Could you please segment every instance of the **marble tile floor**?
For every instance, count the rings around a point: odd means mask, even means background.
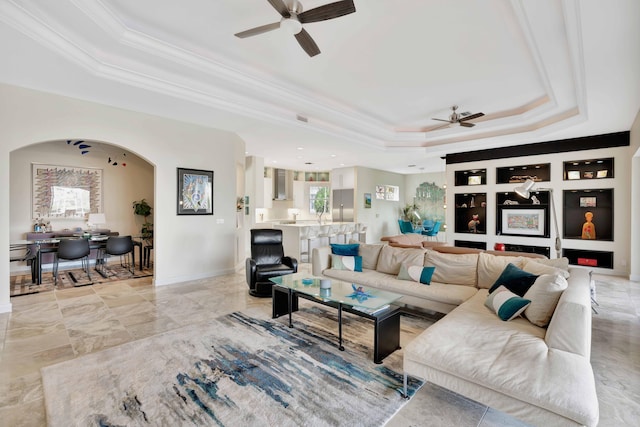
[[[270,300],[249,297],[243,273],[169,286],[153,287],[150,277],[139,279],[12,298],[13,313],[0,314],[0,426],[46,426],[40,368],[134,340],[147,337],[249,307],[260,307],[270,312]],[[640,284],[617,277],[598,275],[596,279],[599,306],[593,320],[592,364],[594,368],[600,405],[600,426],[633,426],[640,417]],[[525,424],[500,412],[433,385],[427,384],[389,421],[388,426],[521,426]],[[309,264],[302,264],[301,269],[309,268]]]

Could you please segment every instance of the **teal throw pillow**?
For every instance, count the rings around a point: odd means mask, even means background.
[[[503,286],[499,286],[493,293],[489,294],[485,302],[485,306],[486,306],[497,314],[500,319],[504,321],[509,321],[517,317],[531,304],[530,300],[522,298],[513,293]]]
[[[509,263],[489,291],[489,293],[493,293],[499,286],[504,286],[509,290],[521,297],[523,297],[527,291],[534,283],[538,276],[527,272],[517,267],[513,264]]]
[[[346,270],[358,272],[362,272],[362,256],[345,256],[333,254],[332,256],[332,268],[338,270]]]
[[[408,280],[418,282],[426,285],[430,285],[431,280],[435,270],[435,267],[431,266],[430,267],[416,266],[408,266],[402,263],[399,273],[397,277],[400,280]]]
[[[332,254],[347,256],[359,256],[359,244],[330,244],[331,248]]]

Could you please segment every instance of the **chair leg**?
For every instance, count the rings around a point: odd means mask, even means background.
[[[54,286],[57,286],[58,274],[58,258],[57,254],[54,254],[54,263],[53,270],[54,282]]]

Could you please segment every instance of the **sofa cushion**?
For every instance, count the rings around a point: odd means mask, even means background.
[[[422,248],[422,243],[425,239],[424,235],[413,233],[410,233],[393,236],[384,237],[380,240],[388,241],[389,245],[398,247],[411,248],[411,247],[418,248]]]
[[[489,290],[489,293],[491,293],[501,286],[505,286],[509,290],[522,297],[533,284],[537,278],[537,276],[523,270],[510,263],[509,263],[500,276]]]
[[[563,268],[564,262],[562,261],[551,260],[535,259],[526,259],[522,269],[528,272],[536,275],[551,274],[558,274],[562,275],[565,279],[569,277],[568,266],[567,263],[567,268]],[[548,261],[557,261],[555,262],[546,262]]]
[[[478,253],[464,254],[457,254],[441,253],[434,250],[427,250],[424,259],[424,266],[434,266],[435,270],[432,280],[441,283],[455,284],[475,287],[477,282],[477,269]]]
[[[363,268],[368,269],[376,269],[380,253],[383,246],[382,244],[360,244],[359,249],[359,255],[362,256],[362,260]]]
[[[499,286],[494,292],[490,293],[485,301],[485,306],[486,306],[497,314],[500,319],[504,321],[509,321],[519,316],[531,304],[530,300],[518,296],[503,286]]]
[[[543,327],[547,326],[553,314],[562,293],[568,286],[567,280],[561,274],[543,274],[538,277],[534,283],[525,294],[524,298],[530,300],[531,304],[525,310],[524,315],[529,321],[538,326]]]
[[[525,263],[525,258],[521,257],[507,256],[498,256],[480,252],[478,260],[478,285],[477,283],[478,288],[487,289],[491,288],[507,266],[510,263],[519,268],[523,267]]]
[[[399,248],[385,245],[381,250],[376,268],[377,271],[397,276],[400,270],[400,266],[404,263],[411,265],[423,265],[424,261],[424,250],[415,248]]]
[[[332,262],[332,268],[339,270],[346,270],[358,272],[362,272],[362,256],[346,256],[331,254]]]
[[[409,266],[405,264],[402,264],[399,273],[397,277],[400,280],[408,280],[418,282],[423,284],[430,285],[432,277],[436,267],[425,267],[421,265]]]

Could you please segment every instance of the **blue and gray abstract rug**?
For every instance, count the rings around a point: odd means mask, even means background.
[[[374,364],[372,358],[373,323],[349,314],[345,319],[346,351],[338,351],[336,343],[337,324],[334,311],[312,304],[294,315],[294,328],[288,328],[285,318],[273,320],[265,316],[264,309],[232,314],[88,355],[42,369],[47,421],[51,426],[153,426],[323,426],[328,425],[381,426],[408,401],[401,397],[402,377],[402,354],[400,350],[387,357],[381,365]],[[432,323],[428,320],[402,316],[402,337],[418,334]],[[422,382],[410,381],[411,395],[421,386]]]

